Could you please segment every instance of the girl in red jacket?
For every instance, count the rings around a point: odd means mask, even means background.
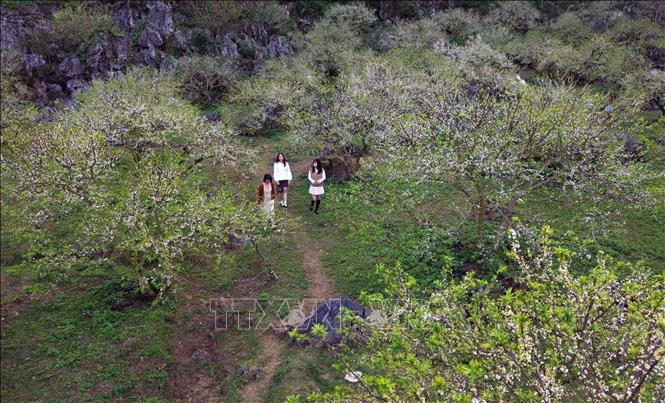
[[[274,210],[274,201],[276,196],[276,192],[272,177],[270,174],[266,173],[263,178],[263,182],[258,186],[258,203],[267,213],[272,214]]]

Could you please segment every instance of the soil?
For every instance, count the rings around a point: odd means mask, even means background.
[[[175,361],[170,370],[170,377],[169,394],[179,400],[186,402],[217,402],[223,400],[218,387],[218,383],[213,375],[200,364],[203,359],[212,362],[217,362],[218,356],[215,350],[214,335],[214,317],[210,314],[209,305],[210,298],[219,298],[223,296],[219,293],[212,295],[209,291],[197,284],[192,284],[189,288],[185,298],[193,302],[186,308],[185,317],[192,326],[192,331],[184,333],[176,345],[174,356]]]
[[[243,402],[260,402],[265,401],[265,394],[272,378],[272,377],[282,361],[282,354],[285,347],[285,342],[281,340],[274,330],[267,330],[261,336],[261,354],[259,357],[257,365],[263,370],[263,375],[255,381],[250,381],[242,392]]]

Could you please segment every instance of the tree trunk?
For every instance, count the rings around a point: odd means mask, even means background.
[[[483,244],[484,238],[483,228],[486,218],[486,212],[488,204],[485,192],[485,183],[482,181],[477,181],[475,185],[477,193],[477,201],[475,218],[476,224],[477,240],[477,244],[480,248]]]
[[[656,105],[661,112],[662,115],[665,116],[665,106],[660,102],[660,98],[654,98],[650,101],[652,101],[652,103]]]

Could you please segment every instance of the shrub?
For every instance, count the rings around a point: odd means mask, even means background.
[[[309,398],[315,401],[438,401],[444,397],[452,401],[659,401],[664,392],[665,365],[662,348],[665,337],[665,318],[662,304],[665,278],[640,266],[615,261],[602,254],[579,256],[552,239],[552,230],[546,227],[537,236],[514,232],[511,256],[518,275],[500,287],[498,279],[483,280],[469,274],[461,281],[442,279],[426,299],[418,299],[420,290],[415,280],[398,265],[393,268],[378,266],[377,271],[387,284],[384,294],[367,295],[363,301],[373,309],[380,309],[382,319],[368,323],[359,323],[371,336],[362,348],[353,348],[353,341],[349,339],[337,366],[343,371],[361,370],[364,374],[357,385],[340,385],[330,394],[313,393]],[[594,266],[581,276],[574,276],[577,260],[587,260]]]
[[[175,70],[175,76],[180,86],[183,96],[193,102],[202,105],[208,105],[216,101],[233,86],[236,78],[236,72],[231,62],[225,61],[220,61],[212,57],[206,56],[190,56],[178,59]]]
[[[106,32],[119,35],[121,34],[120,29],[115,24],[112,16],[107,9],[100,7],[94,7],[87,3],[82,2],[73,5],[69,3],[54,13],[53,22],[53,37],[51,40],[69,47],[76,47],[90,39],[95,34],[101,32]]]
[[[535,26],[536,22],[540,17],[540,12],[533,6],[531,2],[523,1],[502,1],[491,11],[485,21],[488,25],[495,25],[499,24],[507,26],[514,30],[524,33]]]
[[[260,23],[270,30],[281,30],[289,20],[288,9],[276,1],[183,1],[176,4],[179,10],[189,16],[193,27],[207,28],[217,33],[222,33],[235,31],[247,23]]]
[[[3,116],[0,120],[0,127],[19,120],[23,120],[26,116],[25,111],[31,107],[28,101],[32,94],[30,89],[22,76],[23,66],[22,58],[20,52],[9,50],[3,50],[0,54],[0,92],[2,95],[0,98],[0,112]]]
[[[454,10],[440,13],[433,17],[437,24],[450,37],[452,42],[459,44],[463,44],[468,39],[473,37],[480,32],[482,25],[475,13],[469,11],[465,11],[461,9],[452,9]]]
[[[354,32],[359,33],[366,33],[376,20],[376,17],[372,11],[363,5],[357,4],[335,4],[328,9],[325,14],[325,20],[335,25],[343,24],[349,28]]]
[[[13,183],[12,196],[29,208],[21,214],[42,218],[33,222],[31,228],[33,240],[25,257],[25,268],[51,276],[66,275],[79,260],[103,260],[103,256],[111,256],[115,262],[130,268],[142,295],[162,300],[171,291],[174,275],[188,255],[224,254],[221,244],[232,229],[254,235],[254,223],[264,229],[266,224],[255,211],[234,200],[232,191],[203,183],[199,163],[208,159],[218,158],[230,163],[244,153],[224,124],[210,125],[203,121],[197,109],[177,96],[177,85],[168,78],[143,70],[131,70],[116,80],[94,82],[89,90],[80,95],[78,109],[66,109],[54,115],[53,121],[32,126],[28,131],[13,126],[3,132],[2,175]]]

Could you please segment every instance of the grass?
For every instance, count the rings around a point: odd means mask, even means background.
[[[2,295],[3,316],[1,345],[2,349],[2,377],[1,398],[9,400],[38,400],[48,396],[56,400],[112,399],[157,401],[169,399],[169,372],[174,364],[175,342],[187,337],[194,329],[185,307],[198,302],[186,296],[192,283],[200,284],[202,296],[219,292],[238,297],[302,297],[308,288],[300,254],[290,233],[276,234],[271,240],[258,244],[266,260],[261,263],[251,247],[230,254],[220,262],[212,262],[203,257],[198,257],[188,263],[178,283],[179,292],[170,305],[149,306],[145,304],[119,309],[112,308],[113,295],[101,295],[93,290],[110,284],[124,272],[120,267],[88,267],[78,276],[49,291],[45,285],[23,275],[14,268],[23,249],[14,246],[21,235],[18,230],[6,231],[3,224]],[[244,383],[236,374],[239,367],[252,367],[257,359],[258,333],[226,331],[216,333],[214,342],[219,361],[198,363],[199,369],[213,374],[225,401],[236,401]],[[254,199],[255,185],[251,180],[238,185],[240,194]],[[205,171],[212,182],[221,178],[218,167],[208,166]],[[272,268],[280,278],[276,281],[268,279],[266,267]],[[3,214],[3,223],[13,218]],[[287,212],[278,210],[278,219]],[[268,143],[270,139],[260,139],[256,142]],[[62,236],[68,237],[64,226]],[[249,172],[251,177],[259,175],[254,172]],[[265,166],[272,165],[268,158]]]
[[[404,183],[371,183],[327,181],[320,216],[310,212],[306,172],[295,172],[289,195],[289,212],[277,208],[277,220],[296,217],[288,230],[258,245],[265,259],[261,263],[252,248],[236,251],[218,262],[210,262],[204,255],[190,261],[179,284],[180,292],[170,304],[152,306],[140,303],[120,308],[112,306],[116,296],[108,286],[123,273],[123,267],[82,266],[75,277],[53,289],[14,269],[24,248],[19,226],[8,230],[6,224],[16,222],[3,208],[2,261],[1,399],[6,400],[86,400],[120,400],[169,401],[170,370],[174,369],[176,342],[187,337],[195,328],[186,308],[198,301],[185,297],[191,284],[198,284],[201,297],[211,294],[269,299],[281,297],[300,298],[307,292],[307,281],[298,240],[307,235],[324,248],[323,265],[341,293],[355,298],[362,291],[380,291],[383,286],[374,272],[375,264],[400,262],[425,287],[441,276],[444,255],[453,257],[454,268],[479,259],[472,250],[464,247],[472,237],[469,224],[460,225],[460,211],[454,205],[465,206],[458,193],[444,186],[433,187]],[[600,248],[627,260],[643,260],[657,271],[665,269],[665,180],[659,179],[648,184],[650,191],[660,199],[653,207],[606,205],[619,212],[611,222],[586,220],[598,210],[590,201],[570,206],[571,200],[556,192],[541,191],[520,205],[518,214],[535,226],[547,223],[559,231],[573,231],[585,237],[595,238]],[[339,372],[330,369],[335,356],[328,351],[310,347],[286,346],[281,363],[269,384],[268,401],[282,401],[289,395],[331,390],[334,384],[342,382]],[[228,330],[214,335],[216,360],[202,360],[191,368],[213,375],[224,401],[238,401],[248,378],[238,376],[239,369],[258,365],[260,333]],[[258,151],[258,165],[245,172],[226,172],[214,165],[204,167],[209,182],[219,181],[224,176],[246,175],[237,185],[238,198],[253,198],[262,173],[271,171],[274,154],[290,150],[283,133],[244,140]],[[452,225],[459,228],[454,237],[439,228]],[[305,157],[297,158],[286,152],[292,164],[304,162]],[[275,271],[280,280],[269,280],[267,267]],[[67,226],[63,224],[62,236],[67,237]]]
[[[309,347],[289,346],[285,352],[285,359],[275,373],[271,381],[266,400],[272,402],[283,402],[290,395],[294,394],[304,397],[314,391],[331,392],[335,384],[340,384],[343,380],[342,374],[330,367],[335,359],[329,351],[319,348]]]
[[[0,396],[2,400],[25,401],[41,400],[46,396],[54,400],[84,400],[92,397],[110,399],[163,395],[168,377],[167,369],[174,340],[169,337],[175,326],[167,320],[175,307],[166,305],[150,307],[141,306],[113,309],[107,305],[91,290],[98,286],[99,278],[96,274],[90,277],[83,274],[76,285],[58,292],[48,293],[34,299],[21,301],[16,292],[8,289],[16,285],[14,280],[3,274],[3,321],[1,342],[2,350],[2,387]],[[6,295],[13,300],[5,300]]]

